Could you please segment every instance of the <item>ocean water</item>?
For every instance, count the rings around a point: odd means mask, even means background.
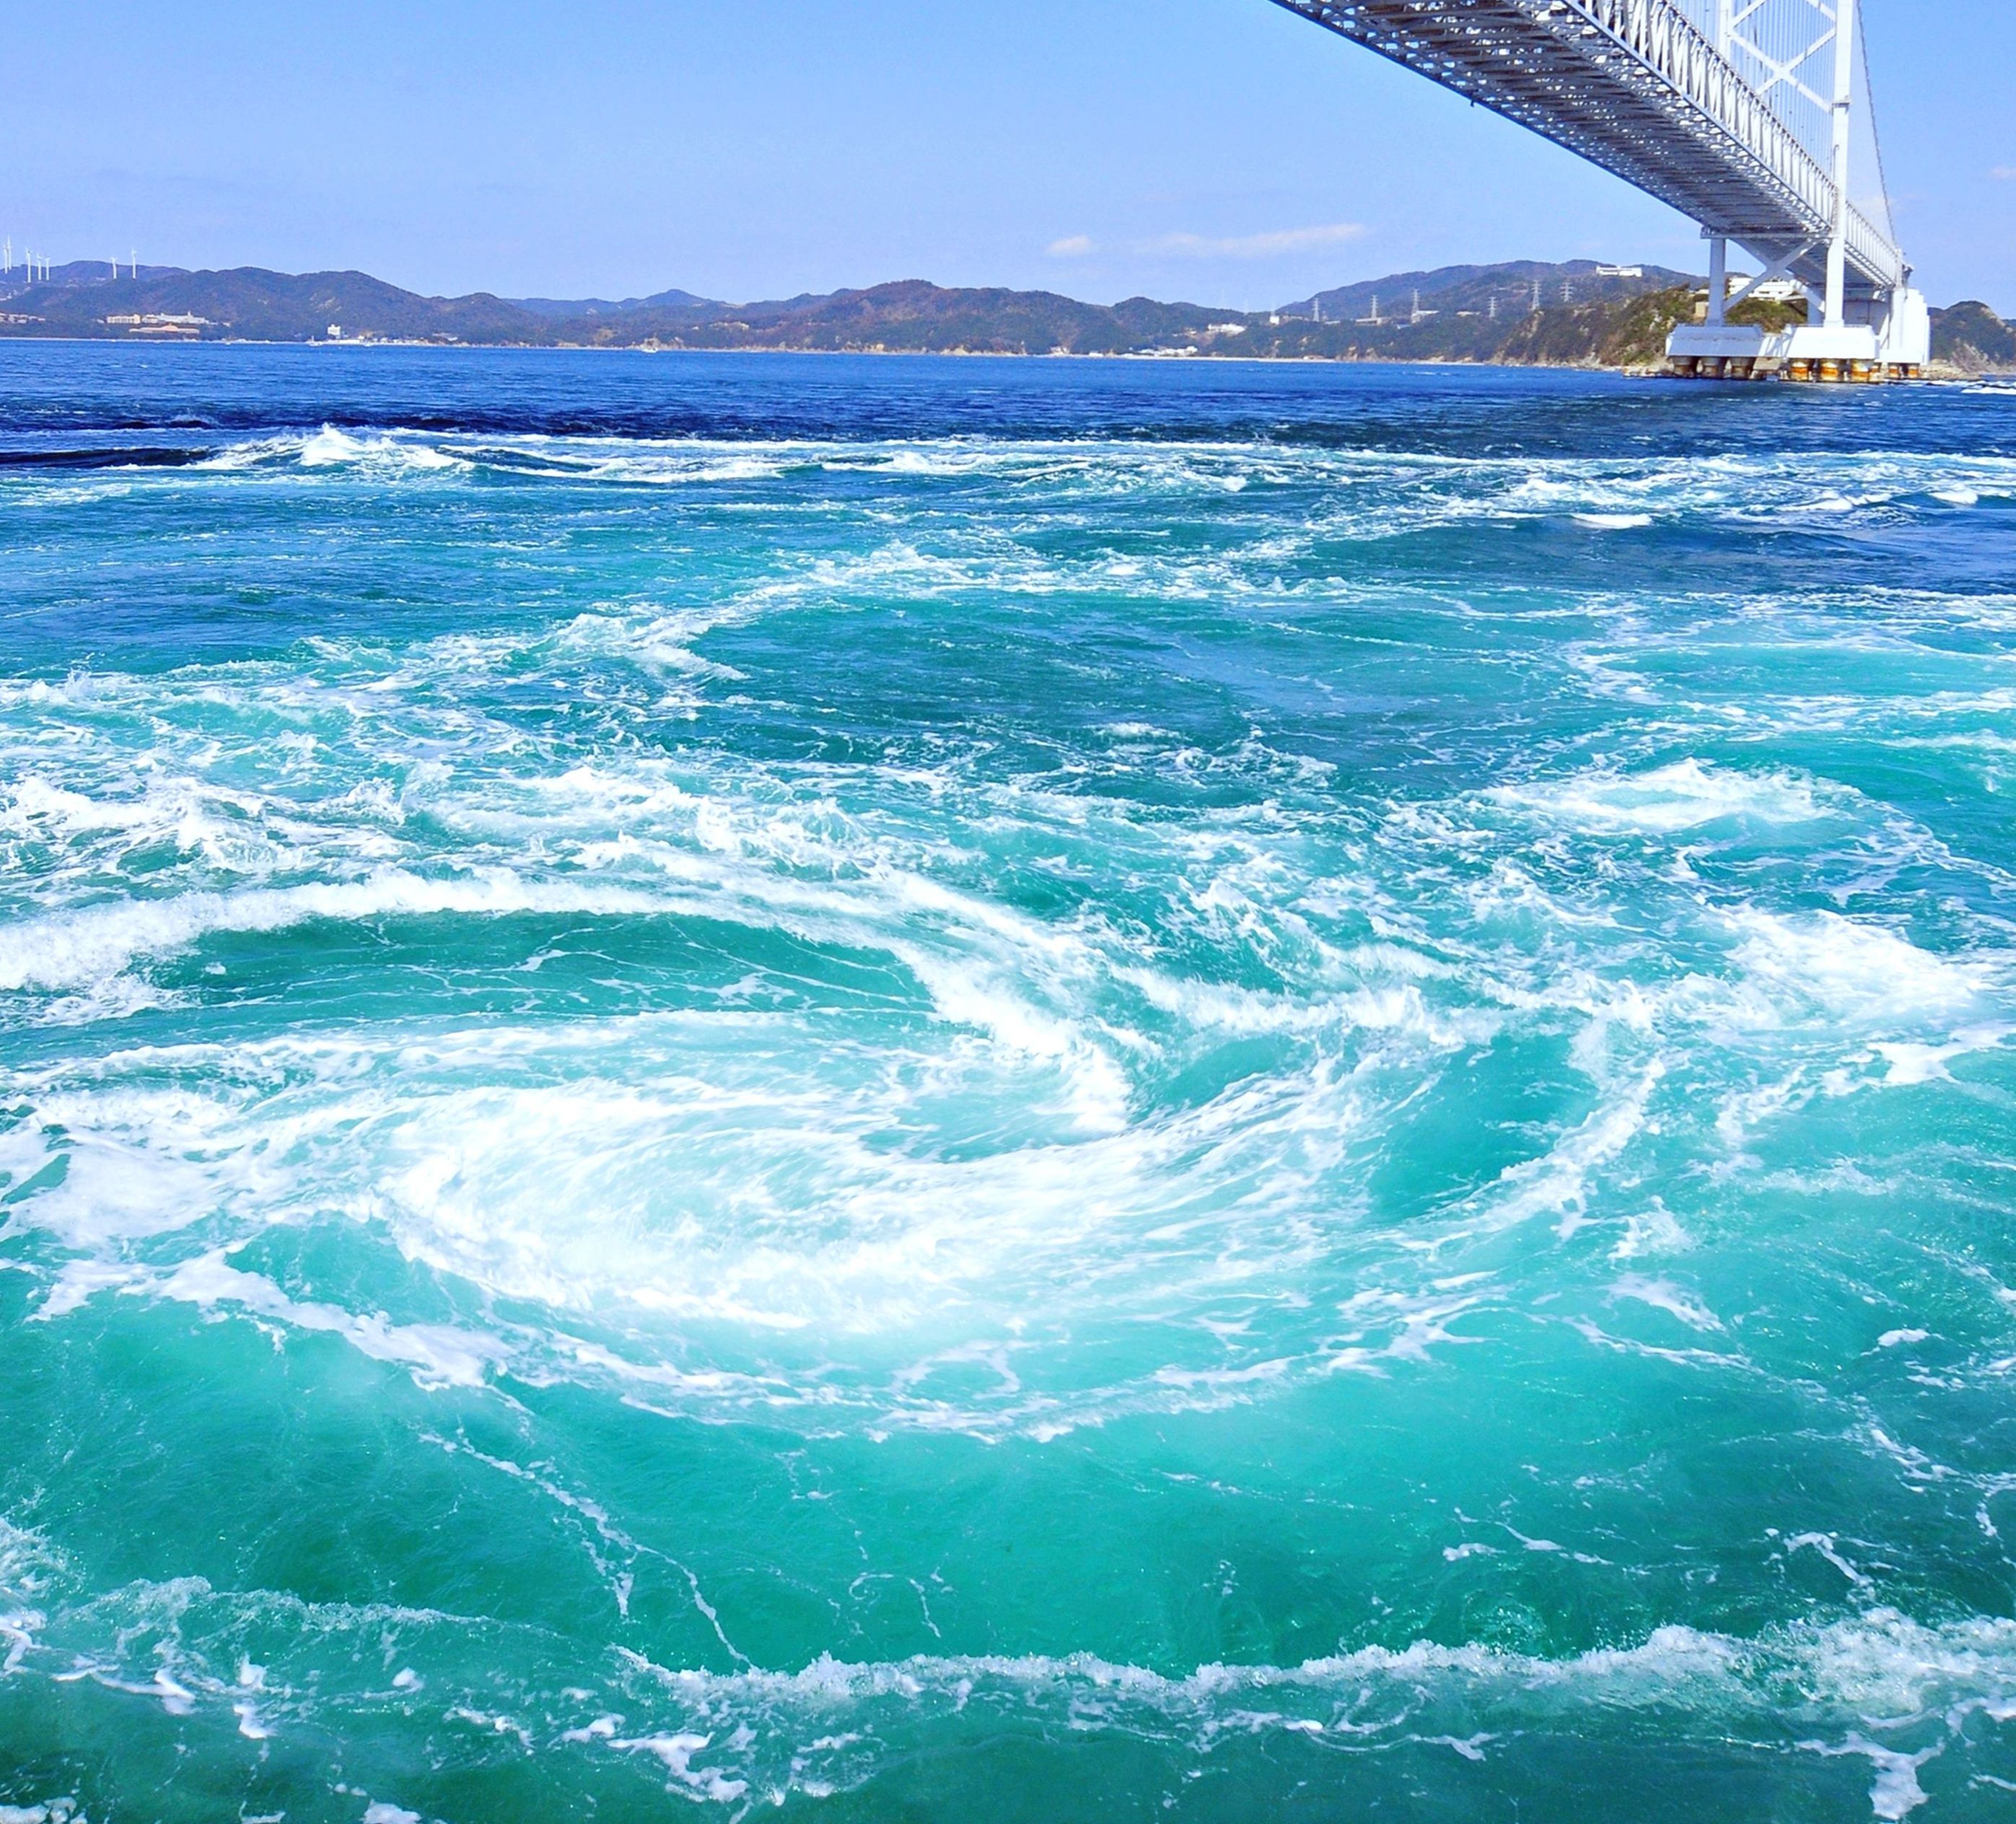
[[[3,1820],[1006,1819],[2009,1819],[2016,1803],[2016,395],[1989,388],[1726,389],[1460,369],[4,345],[0,363],[0,1808]]]

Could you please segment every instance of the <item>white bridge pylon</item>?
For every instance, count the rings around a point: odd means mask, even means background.
[[[1416,71],[1589,160],[1699,222],[1711,245],[1708,322],[1676,330],[1669,353],[1679,372],[1835,379],[1913,372],[1929,358],[1929,320],[1895,235],[1860,59],[1857,0],[1276,0],[1276,3]],[[1726,322],[1727,247],[1733,241],[1762,268],[1753,284],[1787,279],[1806,289],[1808,323],[1773,334]]]

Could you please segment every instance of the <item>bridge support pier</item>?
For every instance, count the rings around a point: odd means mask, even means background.
[[[1831,124],[1834,207],[1827,255],[1824,300],[1824,324],[1830,331],[1844,328],[1848,322],[1845,310],[1853,59],[1856,31],[1855,0],[1834,0],[1834,78]]]
[[[1709,280],[1707,304],[1707,326],[1720,329],[1725,322],[1727,300],[1727,237],[1721,236],[1709,236]]]
[[[1843,306],[1843,323],[1827,322],[1824,311],[1809,306],[1809,321],[1777,330],[1729,322],[1726,310],[1716,311],[1717,292],[1726,286],[1726,272],[1718,284],[1712,238],[1710,293],[1703,322],[1676,327],[1667,340],[1668,372],[1677,377],[1712,379],[1781,377],[1789,380],[1841,383],[1918,377],[1930,358],[1930,314],[1922,293],[1906,286],[1863,300],[1849,299]]]
[[[1881,322],[1848,324],[1836,330],[1822,325],[1796,325],[1779,331],[1732,323],[1683,326],[1672,332],[1667,344],[1668,373],[1676,377],[1721,380],[1781,378],[1795,381],[1839,383],[1917,378],[1929,358],[1929,316],[1921,294],[1909,291],[1896,295]]]

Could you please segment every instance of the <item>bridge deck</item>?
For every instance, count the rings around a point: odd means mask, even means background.
[[[1823,286],[1836,196],[1831,174],[1672,0],[1276,0],[1276,3],[1420,73],[1566,147],[1755,253],[1789,259],[1787,270],[1808,284]],[[1906,282],[1903,257],[1888,237],[1851,207],[1847,235],[1848,296],[1866,298]]]

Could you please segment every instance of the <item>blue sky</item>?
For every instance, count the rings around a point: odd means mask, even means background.
[[[674,286],[739,300],[907,278],[1050,288],[1106,301],[1136,292],[1255,308],[1406,267],[1524,257],[1701,261],[1692,227],[1573,158],[1260,0],[1028,0],[994,9],[921,0],[598,0],[592,7],[541,0],[350,0],[322,6],[219,0],[187,5],[9,0],[0,22],[0,231],[59,260],[128,253],[164,264],[362,268],[426,292],[626,295]],[[1935,302],[1975,295],[2016,311],[2016,8],[2004,0],[1865,0],[1885,151],[1906,244]]]

